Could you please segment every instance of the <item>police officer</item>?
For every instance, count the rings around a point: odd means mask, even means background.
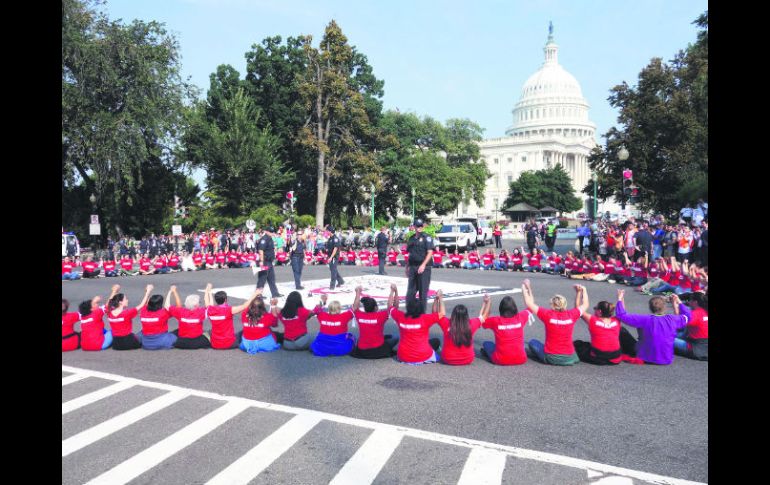
[[[272,237],[275,230],[271,227],[264,228],[262,237],[259,239],[257,247],[260,259],[261,269],[258,273],[257,289],[263,289],[266,281],[268,283],[272,297],[279,297],[283,296],[278,291],[275,280],[275,276],[273,264],[275,257],[275,247]]]
[[[546,227],[546,234],[545,241],[547,248],[548,252],[552,252],[555,244],[557,232],[556,233],[557,228],[555,223],[553,219],[551,219]]]
[[[341,286],[344,284],[344,280],[339,273],[337,268],[339,253],[341,246],[341,239],[335,234],[335,230],[333,226],[329,226],[328,229],[331,234],[325,245],[326,252],[327,252],[331,276],[330,289],[335,289],[335,286]]]
[[[419,291],[421,304],[424,312],[426,308],[431,276],[432,260],[434,243],[431,237],[423,232],[424,223],[420,218],[414,221],[415,234],[411,236],[407,243],[408,257],[407,271],[408,283],[407,294],[406,299],[407,303],[412,299],[416,298],[415,294]]]
[[[294,240],[290,248],[290,260],[295,282],[295,288],[299,290],[304,288],[301,284],[301,278],[304,261],[305,243],[305,238],[304,234],[299,234]]]
[[[379,268],[378,275],[386,275],[384,270],[386,259],[387,248],[390,241],[390,238],[387,232],[387,226],[383,226],[380,233],[377,234],[376,243],[377,252],[378,252]]]

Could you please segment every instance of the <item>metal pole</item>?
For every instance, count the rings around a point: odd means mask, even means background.
[[[375,197],[374,186],[372,183],[371,188],[372,195],[371,200],[371,226],[373,231],[374,231],[375,219]]]
[[[598,178],[595,173],[594,176],[594,185],[593,200],[594,204],[593,211],[593,219],[596,220],[597,216],[597,210],[598,206],[597,201],[597,190]]]
[[[413,187],[412,189],[412,221],[416,220],[415,219],[415,191]]]

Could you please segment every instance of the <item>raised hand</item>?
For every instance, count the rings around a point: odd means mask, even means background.
[[[117,293],[119,291],[120,287],[120,285],[118,284],[116,284],[112,286],[112,292]]]
[[[154,285],[150,284],[149,283],[146,287],[146,292],[150,292],[154,289]]]
[[[625,292],[626,291],[622,289],[618,289],[617,292],[617,297],[619,301],[623,301]]]
[[[487,303],[491,300],[490,295],[485,293],[483,296],[483,302],[486,303]]]
[[[360,285],[355,288],[356,293],[361,293],[363,289]]]
[[[391,282],[390,289],[391,287],[391,291],[396,291],[397,289],[397,288],[396,284],[392,283]]]
[[[209,282],[206,286],[206,290],[209,291],[213,288],[213,285],[210,283]]]
[[[177,287],[175,285],[171,285],[170,287],[170,291],[172,292],[176,292],[177,291]]]

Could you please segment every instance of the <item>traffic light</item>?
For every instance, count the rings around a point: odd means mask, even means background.
[[[627,198],[632,196],[632,192],[634,188],[633,183],[633,172],[628,169],[624,169],[622,174],[623,178],[623,195]]]
[[[629,201],[631,204],[635,204],[638,202],[639,194],[639,189],[635,186],[631,188],[631,192]]]
[[[181,198],[175,195],[174,196],[174,217],[179,217],[182,215],[183,211],[182,202]]]

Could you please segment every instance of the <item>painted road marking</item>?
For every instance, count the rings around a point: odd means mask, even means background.
[[[74,374],[69,376],[62,378],[62,387],[73,383],[87,378],[88,376],[84,375]]]
[[[207,482],[207,485],[234,485],[247,484],[251,481],[313,428],[322,419],[314,414],[300,413],[283,425],[245,454]]]
[[[122,429],[181,400],[189,395],[186,391],[174,391],[163,395],[84,431],[67,439],[62,441],[62,458]]]
[[[248,403],[248,406],[298,415],[308,415],[336,423],[345,424],[376,430],[390,430],[410,437],[474,449],[482,449],[496,451],[520,459],[528,459],[551,464],[570,467],[588,471],[600,472],[606,475],[615,475],[660,485],[707,485],[703,483],[634,470],[566,456],[447,435],[405,427],[381,423],[289,406],[269,403],[185,388],[167,384],[141,380],[103,372],[71,367],[62,365],[62,371],[85,374],[92,377],[129,383],[128,387],[135,385],[169,391],[182,391],[194,396],[239,404]],[[136,456],[142,455],[164,442],[162,442]]]
[[[389,429],[376,429],[331,481],[328,485],[365,485],[373,482],[392,454],[402,441],[403,433]]]
[[[84,395],[66,402],[62,404],[62,414],[66,414],[87,405],[127,389],[132,387],[136,384],[133,381],[121,380],[119,382],[93,392]]]
[[[470,452],[457,485],[501,485],[503,474],[506,464],[507,455],[499,451],[480,448],[474,448]]]
[[[244,400],[234,399],[168,437],[88,482],[87,485],[113,485],[124,484],[132,480],[188,446],[248,408],[250,404]]]

